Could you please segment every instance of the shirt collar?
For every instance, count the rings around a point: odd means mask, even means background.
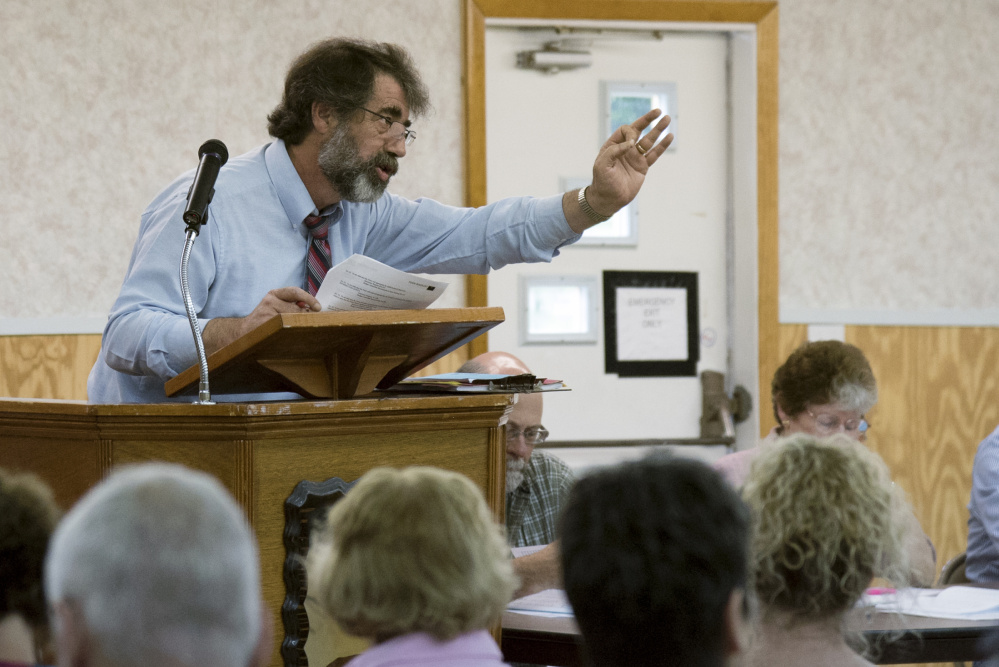
[[[290,158],[285,142],[281,139],[277,139],[265,148],[265,163],[271,180],[292,227],[304,232],[303,222],[306,216],[314,214],[326,215],[337,212],[342,212],[342,206],[339,202],[319,212]],[[340,215],[334,215],[332,223],[338,219]]]

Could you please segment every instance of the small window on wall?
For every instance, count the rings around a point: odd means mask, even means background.
[[[677,85],[673,82],[611,82],[603,81],[601,85],[602,111],[604,121],[601,131],[601,145],[614,130],[623,125],[628,124],[652,109],[657,108],[672,118],[669,130],[674,136],[673,142],[667,150],[672,151],[676,149],[679,135],[677,131],[678,114]]]
[[[597,343],[598,311],[597,278],[592,276],[568,276],[520,275],[521,336],[520,345],[543,343]]]

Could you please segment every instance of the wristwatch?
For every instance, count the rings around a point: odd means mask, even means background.
[[[595,224],[603,222],[610,219],[613,216],[605,216],[598,213],[591,207],[586,198],[586,191],[588,187],[587,185],[578,191],[578,202],[581,209],[586,216],[590,220]]]

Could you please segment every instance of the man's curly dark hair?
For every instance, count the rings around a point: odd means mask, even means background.
[[[323,102],[331,108],[337,119],[342,120],[366,104],[373,94],[376,75],[382,73],[389,75],[399,83],[411,112],[418,116],[430,109],[429,94],[410,56],[403,48],[393,44],[342,38],[333,38],[315,44],[295,60],[287,73],[282,101],[268,117],[270,134],[292,146],[301,143],[313,128],[312,119],[313,102]]]

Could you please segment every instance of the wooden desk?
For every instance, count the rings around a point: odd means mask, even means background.
[[[970,661],[986,657],[975,651],[980,638],[999,628],[997,622],[964,621],[891,614],[857,612],[848,619],[847,628],[863,633],[874,646],[882,646],[881,654],[872,661],[878,664],[889,664]],[[574,619],[570,617],[542,617],[507,611],[502,617],[502,649],[505,660],[562,667],[584,667],[579,631]],[[893,638],[887,644],[881,644],[889,635]],[[906,631],[900,636],[893,637],[898,630]]]

